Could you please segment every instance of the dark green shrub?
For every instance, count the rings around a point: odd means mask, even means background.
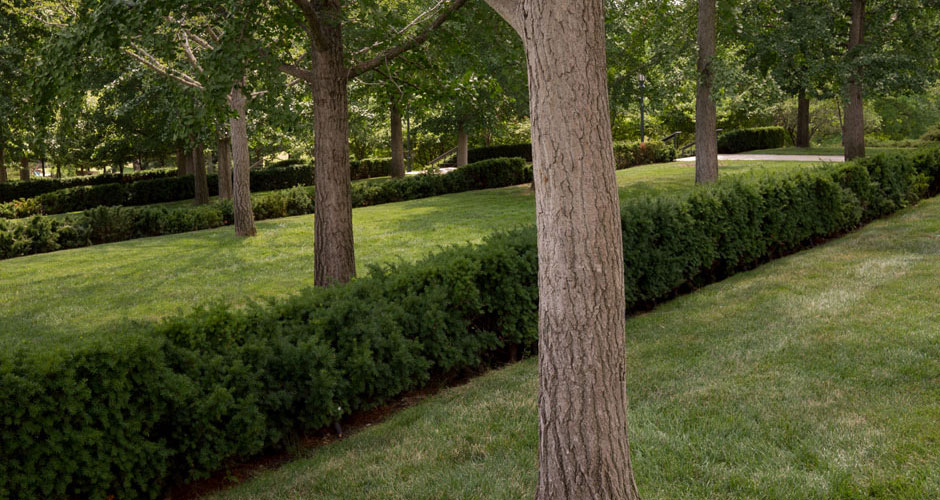
[[[468,149],[468,164],[495,158],[509,158],[516,157],[525,159],[528,162],[532,162],[532,147],[530,143],[492,146]]]
[[[351,180],[357,180],[376,177],[382,177],[390,175],[391,171],[391,158],[368,158],[360,160],[351,160]]]
[[[920,139],[921,141],[930,142],[940,142],[940,125],[935,125],[922,135]]]
[[[123,174],[103,174],[62,179],[37,179],[25,181],[12,181],[0,184],[0,203],[21,199],[30,198],[46,193],[68,188],[80,186],[87,186],[116,183],[131,183],[146,179],[163,178],[175,176],[175,169],[157,169]]]
[[[787,134],[783,127],[775,126],[770,127],[760,127],[732,130],[721,134],[718,138],[718,152],[722,154],[730,154],[761,149],[769,149],[782,147],[786,144]]]
[[[457,245],[417,262],[374,267],[368,276],[342,286],[304,290],[296,296],[246,308],[217,305],[168,319],[160,325],[127,325],[105,341],[57,349],[16,347],[0,352],[0,494],[10,498],[159,498],[172,483],[204,476],[223,467],[228,459],[246,457],[285,442],[293,433],[319,428],[351,413],[370,408],[441,375],[475,369],[535,350],[537,343],[537,253],[534,227],[491,236],[479,245]],[[857,227],[866,207],[896,208],[924,192],[916,178],[940,173],[940,150],[809,170],[796,175],[724,180],[683,197],[629,200],[622,208],[626,308],[634,310]],[[409,192],[444,189],[446,176],[419,176]],[[9,244],[9,222],[0,221],[0,252]],[[477,174],[468,172],[449,183],[456,187]],[[33,231],[41,241],[50,232],[41,227]],[[34,218],[40,226],[52,222]]]
[[[627,141],[623,141],[614,143],[614,156],[616,169],[622,169],[637,165],[670,162],[676,159],[676,152],[674,147],[660,141],[649,141],[644,143]]]

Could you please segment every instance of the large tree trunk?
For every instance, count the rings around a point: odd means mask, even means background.
[[[197,145],[193,150],[192,155],[192,164],[194,176],[195,190],[195,204],[200,205],[207,204],[209,200],[209,196],[206,167],[204,156],[204,149],[201,145]]]
[[[229,103],[238,116],[230,119],[230,127],[234,165],[234,181],[233,206],[236,235],[241,236],[254,236],[256,231],[250,196],[250,166],[246,111],[247,103],[246,98],[240,88],[236,86],[232,90],[229,96]],[[220,168],[222,163],[221,147],[220,149]]]
[[[5,151],[1,143],[0,146],[0,183],[8,181],[7,172],[5,164],[5,160],[4,155]]]
[[[27,181],[25,180],[30,180],[30,175],[29,162],[28,157],[23,156],[20,161],[20,167],[19,174],[20,180]]]
[[[231,139],[226,136],[221,136],[218,141],[218,173],[219,193],[220,199],[231,200],[233,195],[233,182],[231,160],[230,152],[231,148]]]
[[[468,161],[468,136],[465,130],[463,121],[458,122],[457,141],[457,152],[456,156],[457,166],[459,167],[467,165]]]
[[[348,282],[355,276],[355,264],[352,219],[348,130],[347,70],[344,64],[342,29],[338,23],[324,23],[319,27],[325,46],[321,49],[314,46],[313,55],[314,75],[312,89],[315,109],[314,118],[315,145],[314,152],[316,165],[315,172],[315,257],[314,282],[317,287]],[[339,6],[321,12],[324,19],[342,19]]]
[[[853,66],[846,87],[846,101],[844,133],[845,159],[849,160],[865,156],[864,119],[863,103],[861,83],[859,80],[861,69]],[[852,53],[853,49],[864,41],[865,0],[852,0],[851,28],[848,46],[849,55],[853,60],[858,58]]]
[[[177,176],[183,176],[187,174],[187,159],[188,155],[186,153],[182,148],[178,148],[176,152],[176,160]]]
[[[608,102],[603,0],[486,0],[524,37],[529,79],[539,266],[539,476],[536,496],[537,500],[637,499],[627,436],[625,381],[625,325],[622,238]]]
[[[805,90],[801,89],[798,96],[797,131],[795,144],[797,147],[806,148],[810,147],[810,143],[809,110],[810,102],[806,95]]]
[[[698,0],[698,52],[697,67],[698,75],[696,105],[696,165],[695,178],[697,185],[715,181],[718,177],[716,106],[711,94],[714,76],[712,66],[716,50],[716,0]]]
[[[397,178],[404,177],[405,173],[404,162],[404,152],[402,128],[402,119],[398,103],[397,101],[393,99],[390,108],[391,134],[391,150],[392,154],[391,169],[390,176]]]

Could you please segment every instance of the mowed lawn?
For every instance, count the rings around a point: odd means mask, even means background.
[[[933,199],[825,245],[765,265],[664,304],[653,311],[628,319],[626,328],[630,438],[639,491],[643,499],[819,499],[940,499],[940,264],[940,199]],[[341,441],[307,452],[302,458],[211,497],[215,500],[336,500],[529,499],[534,492],[537,464],[537,362],[532,358],[445,391]]]
[[[23,343],[82,341],[103,328],[119,328],[124,321],[150,321],[214,301],[240,304],[265,297],[282,296],[313,285],[313,215],[259,221],[257,238],[243,239],[235,237],[231,227],[108,244],[0,261],[0,349]],[[478,242],[489,233],[535,223],[534,196],[528,186],[467,192],[405,202],[353,209],[358,273],[368,273],[368,266],[403,259],[412,261],[453,243]],[[694,167],[684,162],[631,168],[617,172],[622,197],[676,193],[693,188]],[[795,162],[724,162],[723,175],[736,175],[748,172],[786,172],[812,165]]]

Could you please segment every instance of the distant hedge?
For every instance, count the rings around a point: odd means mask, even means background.
[[[614,149],[616,168],[621,169],[638,165],[673,161],[676,155],[673,147],[659,141],[650,141],[645,143],[624,141],[614,143]],[[468,162],[475,162],[498,157],[517,157],[524,158],[527,162],[532,162],[532,147],[530,143],[482,147],[468,150]]]
[[[296,433],[319,428],[352,413],[374,407],[443,373],[455,373],[505,361],[511,352],[532,353],[537,343],[537,254],[534,227],[488,237],[483,244],[451,247],[415,263],[401,263],[373,268],[368,276],[342,286],[306,290],[294,296],[246,308],[220,304],[169,319],[158,325],[128,326],[98,341],[65,348],[14,348],[0,354],[0,498],[160,498],[171,484],[208,475],[228,463],[285,443]],[[726,179],[685,196],[628,200],[621,212],[624,247],[626,307],[632,309],[673,296],[678,290],[698,286],[856,228],[863,222],[898,209],[940,189],[940,148],[915,154],[887,156],[757,180]]]
[[[36,216],[24,222],[0,220],[0,259],[139,238],[214,228],[233,224],[233,211],[231,202],[221,201],[206,205],[184,208],[100,206],[63,220],[46,216]],[[353,207],[367,206],[433,196],[450,193],[520,184],[531,181],[531,170],[521,158],[493,159],[468,165],[444,175],[418,175],[371,184],[353,184],[352,189]],[[296,187],[252,199],[252,209],[257,220],[314,213],[314,187]]]
[[[783,127],[775,126],[770,127],[765,127],[738,129],[722,133],[718,138],[718,152],[722,154],[732,154],[747,151],[777,148],[785,146],[787,138],[787,133]]]
[[[176,175],[176,169],[155,169],[136,172],[129,172],[125,174],[103,174],[57,179],[36,179],[25,181],[16,180],[0,183],[0,203],[21,199],[30,198],[46,193],[78,186],[89,186],[116,183],[129,183],[141,180],[171,177]]]

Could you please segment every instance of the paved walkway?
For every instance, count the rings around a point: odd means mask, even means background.
[[[763,154],[718,154],[718,161],[732,161],[736,160],[745,161],[797,161],[806,162],[810,161],[833,162],[844,162],[844,156],[826,155],[785,155]],[[679,158],[675,161],[686,162],[694,162],[696,157],[687,157],[683,158]]]

